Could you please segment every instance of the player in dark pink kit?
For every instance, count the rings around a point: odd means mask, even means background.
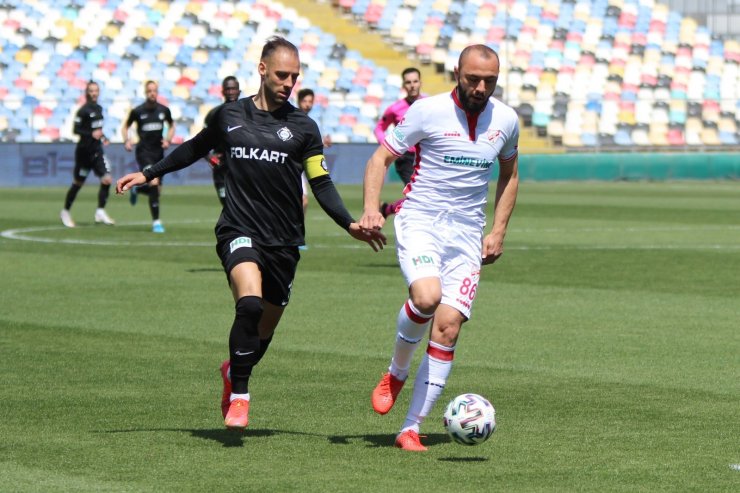
[[[421,93],[421,78],[419,70],[413,67],[408,67],[402,73],[403,86],[407,96],[394,103],[386,109],[375,128],[374,133],[379,143],[384,141],[386,132],[391,125],[397,126],[403,119],[406,112],[415,101],[424,97]],[[413,148],[395,160],[395,168],[405,187],[412,180],[416,162],[417,149]],[[401,206],[404,200],[403,198],[391,203],[382,203],[381,212],[385,217],[396,212]]]

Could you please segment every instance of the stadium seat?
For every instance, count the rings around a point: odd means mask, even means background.
[[[559,132],[551,137],[586,146],[608,144],[612,139],[616,145],[679,145],[681,135],[689,146],[698,140],[730,145],[737,140],[739,42],[719,39],[695,21],[651,0],[509,0],[497,2],[486,0],[337,0],[335,4],[358,21],[388,35],[395,47],[451,73],[462,48],[472,42],[486,42],[505,55],[500,78],[506,102],[518,109],[524,125],[533,122],[542,133]],[[339,110],[320,115],[336,133],[347,132],[346,141],[359,139],[366,134],[361,117],[372,119],[401,94],[401,78],[348,51],[333,35],[320,31],[286,5],[268,0],[163,2],[139,2],[132,8],[120,1],[78,2],[38,0],[18,3],[17,13],[0,24],[0,65],[3,69],[3,83],[0,87],[0,108],[17,112],[25,96],[38,99],[35,122],[50,128],[12,133],[15,138],[54,139],[56,127],[63,139],[67,130],[47,113],[65,107],[67,121],[79,104],[87,79],[94,78],[103,84],[103,94],[112,97],[105,107],[111,118],[123,118],[133,101],[143,98],[141,84],[149,78],[161,81],[160,93],[168,98],[174,113],[197,122],[204,108],[220,103],[220,79],[232,73],[241,79],[244,93],[254,92],[259,82],[254,73],[261,43],[270,33],[281,33],[300,46],[306,69],[301,82],[316,89],[327,88],[324,101]]]

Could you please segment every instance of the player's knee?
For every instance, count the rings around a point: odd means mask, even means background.
[[[437,293],[433,291],[426,291],[419,293],[412,293],[410,299],[413,304],[421,313],[428,314],[433,314],[441,301],[441,293]]]
[[[101,184],[107,186],[112,184],[112,179],[111,175],[107,174],[101,178]]]
[[[243,296],[237,301],[235,307],[236,317],[248,319],[254,321],[255,326],[262,316],[263,310],[263,304],[262,299],[256,296]]]

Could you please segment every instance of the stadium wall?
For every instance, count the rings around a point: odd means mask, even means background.
[[[537,181],[630,180],[716,180],[740,178],[740,152],[688,153],[637,153],[549,154],[545,155],[527,154],[520,156],[520,175],[523,180]],[[75,144],[42,144],[20,143],[16,144],[0,144],[0,187],[66,186],[71,182],[74,165],[74,154]],[[366,162],[377,146],[373,144],[337,144],[325,150],[326,160],[335,183],[348,184],[357,184],[362,182]],[[210,184],[212,179],[209,166],[203,161],[165,177],[168,185],[187,185]],[[137,169],[133,153],[126,152],[122,144],[112,144],[104,149],[114,177],[119,177]],[[401,181],[392,170],[389,176],[389,181]]]

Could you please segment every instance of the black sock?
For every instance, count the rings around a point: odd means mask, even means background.
[[[229,340],[231,383],[232,382],[232,393],[243,394],[248,393],[248,384],[252,369],[264,353],[260,348],[261,344],[258,334],[258,326],[263,310],[261,298],[254,296],[247,296],[239,299],[235,307],[235,318],[231,330]]]
[[[152,218],[155,221],[159,219],[159,188],[155,186],[150,186],[149,191],[149,206]]]
[[[73,183],[68,191],[66,196],[64,205],[64,209],[69,210],[71,207],[78,193],[82,186]]]
[[[110,184],[106,185],[101,183],[98,195],[98,208],[104,208],[107,202],[111,185]]]

